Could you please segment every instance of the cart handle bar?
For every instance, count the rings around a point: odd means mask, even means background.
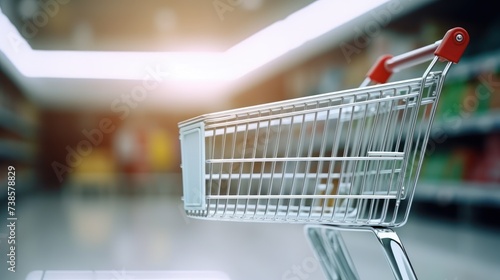
[[[460,27],[456,27],[447,31],[443,39],[431,44],[414,50],[397,56],[388,55],[384,55],[380,57],[367,74],[367,78],[376,83],[385,83],[394,72],[431,60],[436,56],[443,60],[455,63],[458,63],[469,42],[469,36],[466,30]]]

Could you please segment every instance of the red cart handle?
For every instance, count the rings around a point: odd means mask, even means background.
[[[367,73],[367,78],[376,83],[385,83],[393,73],[398,71],[430,60],[437,56],[443,60],[455,63],[458,63],[469,42],[469,36],[466,30],[460,27],[456,27],[447,31],[443,39],[432,44],[394,57],[391,55],[382,55]]]

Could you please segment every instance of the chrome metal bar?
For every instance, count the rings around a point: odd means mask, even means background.
[[[320,262],[323,270],[328,280],[358,280],[359,276],[342,237],[340,231],[336,230],[332,227],[326,226],[305,226],[305,233],[314,252],[317,258]]]
[[[265,157],[267,153],[268,146],[267,143],[269,142],[270,128],[270,124],[271,120],[268,120],[268,127],[267,125],[265,132],[266,130],[264,141],[264,147],[262,155],[262,157]],[[256,193],[261,194],[262,192],[263,180],[262,175],[264,172],[265,168],[265,164],[263,164],[261,165],[260,174],[260,179],[259,181],[258,192]],[[260,199],[258,199],[256,203],[256,207],[259,205],[260,201]]]
[[[379,241],[396,280],[417,280],[414,270],[407,255],[403,245],[397,234],[393,230],[386,228],[360,227],[341,227],[329,225],[308,225],[304,227],[306,236],[316,256],[320,261],[324,272],[329,280],[336,279],[359,279],[357,272],[341,234],[342,231],[353,231],[372,232]]]
[[[340,98],[344,96],[349,96],[366,93],[365,88],[356,88],[336,92],[326,93],[319,95],[305,97],[264,104],[244,108],[240,108],[208,114],[195,118],[190,119],[179,123],[180,127],[204,120],[207,121],[207,128],[212,128],[212,124],[221,123],[225,122],[230,119],[235,118],[236,115],[240,113],[255,112],[275,108],[277,105],[285,107],[290,106],[290,107],[295,106],[298,104],[306,104],[309,102],[314,102],[324,100],[328,100],[332,98]],[[403,85],[411,84],[420,82],[420,78],[398,81],[388,84],[381,84],[369,87],[375,91],[385,90],[399,87]]]
[[[338,154],[338,150],[340,145],[341,135],[340,131],[342,131],[343,122],[341,122],[337,121],[335,129],[334,138],[332,145],[331,157],[333,157]],[[331,175],[335,168],[336,161],[333,161],[329,163],[328,174],[326,182],[327,182],[327,186],[330,186],[329,181],[330,183],[332,178]],[[332,187],[325,190],[325,194],[327,194],[333,192],[335,187],[332,182]],[[327,206],[330,201],[324,198],[322,208],[326,208],[324,207]],[[341,107],[338,112],[338,116],[337,120],[340,119],[343,110]],[[332,211],[331,216],[335,215],[335,211]],[[335,206],[336,202],[337,201],[333,201],[333,206]],[[321,218],[323,218],[324,213],[321,213]],[[340,174],[339,177],[340,179]]]
[[[378,239],[383,249],[384,249],[385,255],[390,265],[394,275],[397,280],[416,280],[417,278],[403,245],[397,234],[392,229],[384,228],[371,228],[373,232]]]
[[[343,157],[345,158],[348,157],[349,150],[351,150],[351,154],[353,153],[354,149],[354,144],[357,140],[358,139],[353,139],[354,143],[352,144],[351,145],[351,141],[353,126],[353,122],[354,124],[353,118],[354,114],[351,114],[351,118],[348,125],[346,142],[345,144]],[[343,184],[346,179],[344,175],[342,174],[347,173],[351,173],[350,169],[352,168],[352,165],[350,161],[342,161],[341,164],[341,177],[339,181],[339,184]],[[354,191],[352,187],[350,187],[348,193],[350,195],[352,195],[353,191]],[[349,208],[349,204],[352,203],[352,200],[347,199],[347,206],[345,207]],[[347,210],[344,215],[344,222],[347,217]],[[353,97],[355,104],[356,102],[356,97]],[[354,155],[350,156],[354,158]]]
[[[306,129],[304,129],[305,124],[303,122],[301,125],[300,123],[299,135],[298,139],[296,157],[299,157],[303,146],[304,139],[306,136]],[[294,193],[297,181],[294,176],[291,189],[291,193]],[[298,172],[299,168],[299,163],[295,161],[294,175],[295,176]],[[287,217],[289,215],[290,205],[291,205],[295,202],[292,200],[290,200],[286,212]],[[303,115],[299,115],[303,118],[305,118],[305,116]]]
[[[325,123],[323,129],[323,136],[321,140],[320,148],[319,157],[324,157],[326,152],[326,145],[328,141],[328,139],[330,135],[328,132],[329,130],[329,126],[330,122],[325,120]],[[321,179],[324,179],[326,174],[326,178],[327,177],[331,174],[327,174],[323,173],[323,162],[319,162],[318,167],[315,178],[315,185],[317,186],[314,191],[315,195],[319,190],[321,193],[322,189],[321,191],[319,187],[321,184]],[[328,190],[329,185],[330,187],[330,182],[327,180],[325,184],[324,194],[327,194]],[[324,206],[326,199],[323,199],[323,203],[322,205],[321,212],[322,214],[324,210]],[[330,110],[328,110],[327,113],[326,120],[329,120],[330,118]],[[328,106],[332,105],[331,104],[331,100],[329,100]],[[315,205],[315,201],[313,201],[313,205]],[[312,213],[311,211],[310,216]]]
[[[208,180],[207,192],[206,193],[210,195],[211,193],[212,195],[213,188],[213,184],[215,172],[213,168],[213,164],[209,164],[209,168],[207,169],[209,173],[207,179],[207,173],[204,178]],[[213,158],[215,154],[216,141],[216,137],[214,136],[215,137],[210,137],[207,141],[207,143],[212,143],[211,148],[212,149],[207,149],[208,153],[206,158]]]
[[[353,105],[359,106],[367,104],[379,103],[382,100],[378,99],[374,99],[361,101],[357,101],[356,103],[345,102],[344,97],[331,97],[330,100],[333,99],[339,100],[341,103],[331,106],[327,108],[323,107],[311,109],[305,109],[300,111],[300,115],[310,114],[319,112],[323,112],[328,109],[350,108],[354,107]],[[296,112],[286,112],[288,113],[274,114],[252,118],[252,121],[268,121],[272,119],[295,117],[299,114]],[[249,121],[244,119],[240,120],[233,119],[224,123],[216,123],[208,125],[206,128],[215,128],[222,127],[239,124],[244,124]],[[394,97],[390,97],[384,98],[383,102],[394,99],[396,100],[401,99],[408,96],[396,96]],[[411,93],[410,96],[415,96],[419,95],[419,93]],[[346,95],[351,98],[357,95]],[[373,90],[378,91],[379,90]]]
[[[247,140],[248,134],[248,123],[246,124],[247,128],[244,132],[243,141],[241,151],[241,158],[245,158],[247,146],[247,144],[248,138]],[[242,176],[244,168],[244,164],[240,164],[240,167],[238,175],[239,179],[238,178],[237,189],[237,193],[238,197],[241,193],[240,192],[241,190]],[[239,200],[237,198],[236,202],[237,206],[239,204]],[[228,182],[229,185],[232,182]]]
[[[223,158],[215,159],[209,159],[205,161],[208,163],[226,163],[249,162],[253,161],[258,162],[284,162],[288,161],[295,162],[302,162],[337,161],[341,162],[342,161],[356,161],[361,160],[380,161],[389,160],[387,161],[396,160],[401,160],[401,158],[392,156],[388,157],[371,157],[366,156],[362,157],[293,157],[285,158],[287,157],[265,158],[256,158],[252,159],[248,158],[240,159],[236,159],[232,158],[228,159]]]
[[[280,139],[282,126],[282,122],[281,124],[282,119],[280,118],[278,129],[277,137],[275,137],[276,141],[275,146],[274,144],[274,149],[272,158],[277,158]],[[276,166],[277,161],[273,161],[271,164],[271,179],[269,185],[268,191],[268,195],[271,195],[273,186],[274,177]],[[267,213],[271,200],[268,200],[267,203],[265,212],[267,215]],[[266,145],[270,145],[267,142]]]
[[[385,62],[385,66],[387,70],[393,72],[397,72],[403,69],[411,67],[431,60],[435,57],[434,53],[435,51],[442,41],[441,39],[433,44],[422,47],[400,55],[394,57]]]
[[[315,138],[316,134],[315,132],[317,124],[317,119],[318,113],[315,113],[313,123],[312,121],[311,127],[311,131],[310,140],[309,138],[310,143],[308,148],[307,155],[308,158],[311,158],[312,156],[314,145],[313,145]],[[306,194],[307,190],[306,179],[302,184],[302,192],[301,190],[302,196]],[[311,165],[311,161],[306,161],[305,172],[305,173],[309,173],[309,172]],[[305,206],[306,201],[303,197],[299,205],[302,206],[300,207]],[[320,103],[316,103],[316,107],[318,107]]]
[[[230,158],[234,160],[235,159],[236,145],[237,133],[233,134],[231,134],[230,137],[232,138],[230,152]],[[229,171],[230,177],[235,168],[234,163],[236,162],[230,162],[229,165]],[[228,195],[230,194],[231,186],[230,182],[226,182],[226,195]],[[226,215],[227,207],[229,203],[225,203],[225,206],[223,212]]]
[[[252,149],[252,156],[250,157],[255,158],[256,156],[257,150],[258,144],[257,146],[258,141],[258,137],[259,133],[258,132],[260,128],[260,123],[257,123],[257,128],[255,131],[254,139]],[[251,186],[252,180],[254,176],[254,172],[255,162],[253,162],[250,164],[249,185],[247,195],[250,195],[251,191]],[[249,200],[247,199],[245,204],[244,213],[245,214],[247,214],[249,204]]]
[[[432,126],[434,120],[438,102],[440,97],[445,78],[453,62],[448,62],[445,67],[442,73],[441,77],[437,86],[435,90],[435,98],[436,100],[432,109],[431,114],[429,117],[429,122],[426,128],[426,131],[424,137],[424,147],[426,147]],[[409,199],[404,216],[405,222],[408,217],[413,199],[414,194],[416,185],[416,180],[413,185],[411,190],[409,190],[410,194],[409,195]],[[421,159],[417,164],[417,168],[415,176],[418,178],[423,161]],[[437,62],[437,57],[433,61],[434,63],[430,65],[426,73],[431,71],[434,66],[435,62]],[[425,154],[425,149],[420,150],[420,157],[423,158]]]
[[[279,194],[282,195],[284,194],[285,184],[285,177],[288,164],[288,162],[284,162],[282,173],[277,173],[273,175],[273,176],[277,178],[281,178],[281,181],[279,189]],[[284,155],[286,157],[290,156],[290,152],[292,145],[292,137],[293,125],[290,125],[290,129],[288,130],[288,134],[286,140],[286,146]],[[279,205],[283,202],[280,198],[277,203],[276,210],[277,214],[278,210]],[[289,174],[287,175],[291,175],[293,174]]]
[[[369,150],[376,149],[377,149],[380,137],[379,135],[381,132],[379,129],[377,130],[374,129],[380,127],[379,120],[381,123],[380,104],[381,103],[377,103],[377,110],[374,116],[374,121],[373,122],[374,124],[372,128],[372,133],[373,137],[371,143],[370,141]],[[378,173],[380,170],[379,165],[380,161],[377,161],[373,163],[377,164],[375,175],[373,181],[371,181],[372,185],[372,190],[374,194],[376,190],[378,185],[378,178],[379,174]],[[372,220],[374,212],[374,202],[372,199],[371,201],[367,201],[366,204],[370,203],[370,207],[368,211],[367,218],[369,221]],[[370,166],[371,162],[367,164]]]
[[[368,151],[367,153],[369,157],[391,157],[400,158],[404,157],[404,153],[403,152],[399,152],[381,151]]]
[[[340,173],[322,173],[318,174],[314,173],[300,173],[275,173],[273,176],[276,178],[295,179],[323,179],[327,178],[336,179],[340,178]],[[206,173],[205,178],[208,180],[217,180],[220,178],[227,180],[247,179],[250,180],[254,178],[259,178],[270,179],[271,177],[271,173],[264,173],[260,176],[252,173],[243,173],[240,175],[234,175],[224,174],[220,175],[216,174],[211,175]],[[375,175],[377,171],[375,170],[363,172],[363,171],[353,173],[349,173],[343,174],[347,177],[358,176],[371,175]],[[397,173],[401,171],[401,169],[396,169],[392,172],[392,169],[388,169],[384,170],[380,170],[380,174],[390,174],[395,171]]]
[[[375,194],[359,195],[352,194],[348,195],[313,195],[309,194],[293,195],[265,195],[259,194],[261,195],[242,195],[238,196],[232,195],[207,195],[207,198],[228,199],[233,199],[237,198],[246,199],[256,199],[260,198],[265,199],[309,199],[318,198],[326,199],[333,198],[356,199],[396,199],[396,195],[379,195]]]
[[[375,118],[376,120],[377,115],[374,116],[370,116],[369,118],[369,122],[368,123],[370,124],[369,133],[367,133],[368,139],[365,140],[364,149],[362,149],[368,153],[368,150],[371,149],[374,139],[373,135],[374,135],[375,126],[373,125],[374,121]],[[377,171],[373,172],[373,174],[369,174],[368,167],[369,169],[370,162],[365,162],[362,173],[365,173],[362,180],[360,191],[361,193],[365,193],[367,179],[369,175],[375,175]],[[364,214],[368,203],[368,201],[364,200],[362,200],[358,202],[357,208],[357,212],[359,213],[355,220],[357,222],[363,212]],[[370,154],[367,155],[370,156]]]
[[[381,146],[384,150],[389,150],[389,147],[392,142],[391,132],[391,127],[392,121],[391,117],[394,111],[393,110],[394,102],[390,100],[390,108],[387,113],[387,120],[385,123],[385,134],[382,141]],[[382,165],[378,172],[384,182],[386,186],[382,187],[387,189],[387,194],[389,194],[391,190],[392,185],[392,181],[388,182],[386,178],[382,175],[380,171],[387,169],[388,162],[382,162],[381,165]],[[381,219],[385,219],[387,217],[387,213],[389,205],[389,201],[384,199],[381,214]],[[401,154],[403,154],[403,158],[405,153],[395,153],[394,155],[401,157]],[[376,203],[377,206],[382,201],[378,200]],[[392,163],[395,164],[396,162]]]
[[[222,179],[219,177],[217,190],[217,194],[220,195],[221,193]],[[225,147],[226,139],[227,135],[226,132],[226,130],[222,136],[222,144],[221,142],[222,147]],[[219,176],[221,175],[223,171],[223,166],[220,166],[219,169]],[[221,152],[221,157],[224,157],[224,149],[221,149],[220,154]],[[218,209],[218,204],[219,206],[220,201],[218,198],[216,202],[217,208],[215,209]]]

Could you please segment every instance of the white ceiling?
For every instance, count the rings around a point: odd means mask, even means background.
[[[132,1],[86,1],[87,5],[80,4],[84,1],[54,0],[69,4],[59,4],[58,13],[48,17],[46,25],[39,28],[35,35],[27,40],[29,45],[19,47],[25,51],[58,50],[124,51],[145,52],[157,51],[161,36],[169,33],[170,42],[163,44],[167,51],[192,50],[192,46],[208,46],[203,50],[223,51],[269,24],[280,20],[311,2],[282,0],[278,1],[267,1],[247,0],[253,4],[245,8],[241,1],[219,0],[225,3],[235,3],[239,5],[219,7],[230,7],[221,15],[221,10],[217,11],[213,5],[216,1],[195,1],[204,5],[180,5],[186,0],[170,1],[150,1],[155,4],[144,8],[145,12],[131,13],[134,9],[141,9],[144,5],[142,0],[140,6],[132,5]],[[108,110],[117,110],[121,105],[134,106],[175,112],[198,111],[209,111],[227,109],[229,97],[242,91],[268,78],[331,48],[352,35],[352,29],[366,21],[367,17],[360,17],[315,39],[310,41],[238,79],[225,81],[215,80],[210,81],[166,79],[146,91],[147,98],[139,98],[131,101],[126,98],[144,81],[121,79],[89,79],[42,77],[26,77],[21,73],[4,52],[0,52],[0,61],[2,66],[29,97],[43,107]],[[11,1],[2,2],[2,12],[9,15],[9,24],[14,25],[21,35],[26,35],[25,27],[28,20],[22,20],[22,10],[19,6],[32,0],[24,0],[17,6]],[[133,28],[134,23],[150,22],[152,17],[158,17],[159,12],[161,18],[152,21],[157,25],[155,31],[140,35],[142,31],[150,29]],[[65,9],[83,11],[77,20],[57,19],[71,13]],[[401,15],[420,4],[413,1],[403,6],[404,10]],[[50,25],[52,21],[73,25],[70,29]],[[175,27],[184,26],[178,22],[194,22],[193,26]],[[93,61],[94,68],[99,72],[99,61]],[[87,22],[87,27],[81,29],[81,22]],[[49,67],[54,65],[35,65],[40,68]],[[152,68],[158,67],[153,63],[145,66]],[[117,26],[117,32],[107,25]],[[338,1],[339,5],[345,5],[345,1]],[[38,21],[42,21],[44,16],[38,16]],[[127,9],[123,6],[127,4],[131,4]],[[45,10],[38,10],[39,15]],[[37,16],[36,11],[30,14]],[[122,46],[129,41],[127,47]],[[92,27],[90,32],[88,26]]]

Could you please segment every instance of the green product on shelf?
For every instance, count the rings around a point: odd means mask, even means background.
[[[424,161],[422,169],[421,178],[426,180],[433,181],[437,181],[442,180],[444,175],[446,171],[446,167],[449,159],[449,153],[439,152],[440,153],[435,153],[426,157]]]
[[[467,84],[466,82],[455,82],[446,85],[443,89],[438,106],[438,110],[436,114],[436,120],[443,121],[449,120],[449,119],[460,115],[462,111],[463,107],[463,103],[465,96],[466,92]]]
[[[473,100],[477,102],[477,108],[476,112],[479,114],[483,114],[488,112],[490,109],[491,94],[492,94],[491,90],[486,85],[482,83],[479,83],[474,85],[469,91],[469,96],[472,96]]]
[[[463,176],[465,172],[465,167],[467,159],[467,151],[462,149],[455,149],[451,155],[450,156],[448,161],[446,165],[446,171],[444,174],[444,179],[449,180],[458,181],[462,180]]]

